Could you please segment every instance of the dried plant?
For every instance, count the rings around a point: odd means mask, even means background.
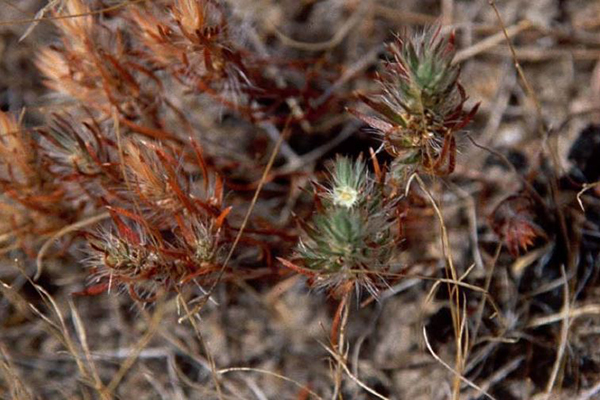
[[[4,210],[10,214],[4,220],[3,232],[21,244],[20,248],[30,255],[35,252],[35,243],[42,237],[60,228],[77,217],[78,211],[76,205],[64,200],[72,196],[61,183],[49,167],[49,160],[45,155],[42,148],[31,135],[31,131],[24,129],[15,118],[7,114],[0,112],[0,187],[2,191],[1,201]]]
[[[336,72],[325,69],[326,61],[311,68],[305,62],[283,61],[289,75],[266,73],[265,66],[270,60],[247,49],[230,34],[231,10],[217,0],[185,0],[133,6],[115,12],[114,19],[92,14],[90,2],[69,0],[53,14],[62,41],[41,51],[37,62],[51,91],[80,101],[80,107],[71,113],[54,114],[48,127],[37,130],[43,139],[21,159],[20,174],[56,187],[55,209],[75,222],[108,209],[113,225],[87,234],[90,245],[94,287],[85,293],[100,292],[114,286],[129,286],[134,294],[141,285],[140,298],[147,298],[162,285],[171,289],[196,277],[206,277],[223,267],[219,255],[233,241],[239,229],[227,221],[231,208],[223,206],[224,182],[220,175],[231,165],[210,153],[207,159],[201,150],[204,132],[199,132],[197,119],[185,106],[215,100],[254,124],[266,121],[277,129],[283,111],[296,116],[288,120],[306,130],[302,120],[338,112],[345,99],[331,93],[315,103],[317,82],[323,83],[336,78]],[[365,161],[339,157],[330,167],[328,184],[315,184],[316,212],[310,223],[306,223],[294,257],[302,266],[296,270],[311,276],[312,284],[335,292],[364,287],[375,296],[386,280],[383,276],[397,265],[399,235],[396,191],[387,188],[398,176],[418,169],[439,175],[453,171],[456,147],[454,135],[471,119],[477,108],[465,111],[466,95],[458,82],[459,68],[452,63],[454,54],[453,37],[444,37],[437,26],[411,37],[404,35],[388,47],[393,57],[379,81],[385,93],[377,98],[359,95],[361,99],[381,116],[376,118],[353,111],[364,121],[381,131],[386,150],[396,158],[389,166],[375,165],[376,175],[369,173]],[[250,230],[234,240],[262,255],[269,266],[271,248],[290,243],[290,236],[271,226],[264,218],[250,219]],[[244,202],[238,193],[232,193],[232,205]],[[21,151],[15,143],[6,145],[6,152]],[[33,177],[39,170],[51,177]],[[81,18],[63,18],[69,15],[85,15]],[[233,188],[237,187],[231,178],[227,183]]]
[[[370,72],[390,29],[360,22],[404,17],[403,13],[387,15],[388,4],[337,0],[294,2],[203,0],[128,1],[103,8],[110,2],[98,0],[51,1],[38,16],[51,15],[57,38],[33,56],[49,92],[48,101],[60,100],[60,110],[28,109],[18,116],[0,111],[0,254],[29,274],[35,258],[39,278],[70,277],[76,262],[89,274],[75,294],[86,296],[128,293],[142,318],[146,311],[141,303],[152,303],[158,311],[175,299],[184,309],[200,344],[205,343],[195,319],[209,300],[218,300],[217,318],[202,318],[204,324],[240,319],[239,332],[207,332],[212,342],[235,340],[240,352],[247,361],[246,325],[273,324],[277,351],[298,339],[296,325],[331,314],[330,368],[333,384],[320,373],[314,386],[329,398],[359,398],[358,389],[386,399],[365,383],[378,382],[393,396],[390,376],[377,365],[394,365],[406,353],[394,353],[399,329],[423,328],[428,351],[454,374],[453,399],[469,387],[492,392],[503,378],[511,381],[520,363],[531,365],[540,346],[549,353],[559,320],[562,351],[557,351],[553,375],[564,374],[566,386],[581,379],[562,355],[578,325],[571,321],[598,307],[579,304],[597,297],[599,233],[598,190],[599,128],[590,125],[567,156],[574,168],[569,172],[536,148],[539,164],[503,170],[500,177],[487,173],[486,148],[474,140],[473,161],[456,169],[459,136],[477,112],[461,85],[453,36],[438,24],[395,37],[387,46],[388,59],[374,80]],[[164,396],[184,398],[196,385],[187,370],[210,368],[220,398],[244,396],[222,376],[241,369],[217,370],[208,345],[200,356],[177,336],[186,334],[185,326],[158,332],[178,349],[159,358],[169,361],[168,384],[154,388]],[[84,381],[104,396],[128,396],[114,390],[156,330],[152,327],[104,392],[104,378],[112,363],[98,362],[103,373]],[[92,340],[93,358],[83,337],[84,357],[69,343],[77,363],[103,359]],[[273,347],[260,331],[256,365]],[[252,378],[242,382],[255,397],[276,397],[282,394],[262,393]],[[376,135],[360,135],[355,119],[343,111],[347,108]],[[498,98],[509,103],[518,92],[498,86]],[[299,294],[314,307],[304,312],[293,302]],[[302,383],[297,398],[320,397]],[[372,368],[361,365],[366,347],[373,351]],[[17,290],[3,280],[0,290],[13,297]],[[194,364],[180,369],[181,355],[189,353]],[[551,27],[530,34],[565,36]],[[488,22],[472,30],[474,37],[488,31]],[[325,21],[321,31],[306,30],[317,20]],[[522,185],[506,196],[507,184],[511,180]],[[544,146],[552,147],[554,135],[544,133]],[[506,36],[532,26],[519,23]],[[79,335],[84,336],[83,323],[74,320]],[[233,364],[233,352],[223,356],[224,363]],[[516,364],[505,362],[512,353],[518,353]],[[356,319],[370,328],[352,329]],[[363,301],[354,311],[352,294]],[[454,348],[446,341],[454,327]],[[351,359],[348,343],[358,343]],[[584,359],[572,351],[573,365]],[[492,135],[485,136],[485,146],[493,146]],[[178,317],[159,312],[158,320]],[[375,138],[383,151],[371,150]],[[337,312],[321,306],[337,303]],[[272,310],[283,317],[271,322]],[[368,308],[377,299],[377,313]],[[454,352],[454,363],[443,361]],[[192,295],[195,309],[186,307]],[[345,373],[354,383],[345,386]],[[277,12],[261,14],[269,6]],[[370,163],[362,158],[370,150]]]
[[[503,240],[511,254],[516,258],[521,251],[526,251],[529,247],[533,246],[537,239],[546,239],[547,236],[542,228],[535,221],[539,220],[536,210],[537,206],[534,200],[526,194],[519,194],[510,196],[502,201],[493,212],[491,224],[494,230],[497,234]]]
[[[224,248],[220,239],[222,227],[213,222],[197,217],[187,221],[180,218],[172,225],[152,225],[136,217],[132,223],[125,223],[119,214],[128,214],[119,209],[112,212],[115,229],[102,230],[97,233],[87,235],[91,253],[86,263],[91,267],[91,279],[92,285],[79,294],[96,294],[116,288],[126,288],[135,300],[152,301],[160,290],[175,290],[176,287],[200,280],[204,284],[208,282],[207,278],[220,270]]]
[[[236,50],[228,35],[228,27],[224,8],[219,2],[203,0],[176,0],[166,10],[162,7],[151,6],[149,11],[131,10],[131,17],[139,29],[138,35],[144,54],[155,68],[168,71],[181,83],[193,90],[219,96],[223,90],[231,89],[234,98],[241,94],[241,85],[251,85],[246,76],[240,52]]]

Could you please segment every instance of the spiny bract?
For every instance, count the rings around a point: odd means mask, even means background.
[[[373,184],[373,178],[368,172],[365,162],[361,159],[354,161],[344,157],[338,157],[330,171],[329,181],[326,191],[319,193],[323,207],[313,218],[306,228],[305,233],[297,248],[297,255],[302,261],[305,267],[314,272],[314,286],[337,290],[350,283],[358,288],[363,287],[373,294],[377,294],[377,287],[382,281],[381,274],[389,269],[395,255],[395,242],[392,230],[393,220],[393,202],[383,197],[379,186]]]
[[[459,131],[471,120],[477,109],[477,105],[468,111],[464,107],[467,97],[459,82],[460,68],[453,61],[455,54],[454,39],[453,35],[443,36],[438,25],[410,37],[406,35],[398,36],[396,41],[387,46],[392,58],[385,66],[385,73],[379,79],[383,92],[380,96],[370,97],[359,94],[359,98],[379,115],[376,117],[368,116],[354,110],[350,110],[359,118],[382,134],[385,149],[396,158],[393,169],[406,169],[405,174],[419,169],[431,174],[444,175],[453,172],[455,164],[456,144],[454,134]]]

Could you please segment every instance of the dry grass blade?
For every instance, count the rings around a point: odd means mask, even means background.
[[[267,370],[255,368],[241,367],[233,367],[231,368],[222,369],[217,371],[220,374],[226,374],[232,372],[255,372],[278,378],[282,380],[293,384],[299,388],[306,391],[310,395],[319,400],[324,400],[323,398],[313,391],[306,386],[299,382],[288,377]]]
[[[572,320],[586,315],[600,315],[600,304],[589,304],[578,307],[570,307],[566,315],[564,308],[561,312],[545,316],[540,317],[532,318],[527,325],[528,328],[533,328],[541,326],[556,323],[568,319]]]
[[[193,328],[195,334],[199,342],[204,349],[210,366],[211,373],[219,399],[223,399],[223,395],[221,387],[217,374],[216,364],[213,357],[209,347],[196,323],[195,317],[191,314],[187,302],[181,293],[179,291],[177,298],[178,303],[182,304],[186,314],[186,316]]]
[[[568,339],[570,324],[569,316],[570,303],[571,301],[569,291],[569,284],[566,273],[563,266],[561,266],[561,272],[563,280],[563,297],[564,295],[563,304],[563,313],[565,316],[562,321],[560,336],[560,340],[558,344],[558,350],[556,351],[556,355],[550,375],[548,379],[544,393],[537,396],[534,398],[549,399],[553,397],[552,393],[562,365],[564,353],[568,343]]]
[[[241,225],[230,249],[224,261],[217,277],[215,281],[205,295],[203,300],[193,309],[189,315],[194,315],[202,309],[212,294],[224,275],[226,268],[234,253],[241,239],[259,197],[261,190],[266,182],[280,149],[289,131],[288,130],[292,117],[290,116],[287,120],[282,133],[277,140],[269,158],[248,209],[245,215]]]
[[[57,232],[43,244],[38,253],[36,260],[36,273],[34,276],[34,280],[38,280],[43,271],[43,260],[46,254],[54,242],[64,236],[70,233],[97,223],[109,218],[110,214],[107,212],[87,218],[67,226]]]
[[[17,371],[12,363],[4,344],[0,343],[0,352],[2,356],[2,360],[0,362],[0,370],[5,382],[8,386],[8,393],[12,399],[21,400],[29,400],[34,398],[31,393],[25,385],[20,375]],[[5,392],[4,388],[1,392]]]
[[[26,24],[33,24],[38,23],[44,21],[51,21],[64,19],[79,18],[86,16],[92,15],[96,15],[113,11],[120,9],[129,5],[131,5],[145,2],[150,0],[128,0],[121,3],[108,7],[92,11],[88,13],[55,16],[49,17],[38,18],[28,19],[18,19],[7,21],[0,21],[0,26],[8,26]]]
[[[486,296],[490,295],[489,294],[485,289],[474,285],[463,282],[461,280],[457,280],[444,278],[428,278],[437,282],[433,285],[437,287],[439,284],[444,283],[450,284],[472,290],[483,294]]]
[[[476,390],[482,395],[492,400],[496,399],[474,383],[469,380],[463,376],[444,361],[435,353],[430,344],[427,335],[426,329],[427,328],[423,327],[423,335],[425,342],[427,348],[433,357],[441,364],[463,382],[472,388]]]
[[[326,344],[321,343],[327,352],[335,359],[339,366],[341,366],[348,377],[363,389],[372,395],[382,400],[389,400],[389,398],[382,395],[373,389],[368,386],[355,376],[350,370],[346,364],[344,358],[336,350],[332,349],[325,345]]]
[[[454,58],[453,63],[459,64],[470,58],[471,58],[499,44],[506,39],[506,36],[510,38],[515,36],[527,30],[533,26],[529,20],[524,20],[506,29],[506,35],[502,31],[484,39],[477,43],[469,47],[458,52]]]
[[[50,2],[37,12],[31,24],[22,35],[19,39],[19,42],[23,41],[26,37],[30,35],[37,25],[44,19],[44,15],[58,4],[61,0],[51,0]]]
[[[95,364],[89,348],[87,337],[85,329],[83,322],[75,305],[71,299],[69,301],[69,305],[73,319],[74,324],[81,346],[82,347],[95,384],[95,389],[100,393],[104,393],[104,386],[100,378]]]
[[[450,252],[450,244],[444,219],[441,211],[437,203],[419,175],[415,173],[415,178],[420,187],[432,205],[439,220],[442,240],[442,252],[444,256],[446,264],[446,273],[449,280],[448,289],[450,296],[450,305],[456,344],[456,352],[455,365],[458,372],[454,381],[453,390],[454,399],[458,399],[460,395],[460,382],[459,378],[466,362],[464,356],[468,348],[465,344],[465,338],[463,337],[465,322],[460,311],[461,307],[459,286],[455,284],[451,284],[450,281],[460,281],[458,274],[453,262],[452,256]]]
[[[494,384],[503,380],[511,373],[517,369],[525,359],[525,356],[521,356],[509,362],[504,366],[496,371],[491,377],[481,384],[482,389],[487,392],[490,387]],[[480,397],[480,394],[468,397],[471,399]]]
[[[372,0],[365,0],[360,2],[356,9],[343,25],[334,35],[330,40],[318,43],[309,43],[298,41],[288,37],[283,33],[273,24],[272,28],[284,45],[302,50],[311,51],[321,51],[330,49],[339,45],[361,19],[366,11],[371,7]]]
[[[585,212],[584,203],[583,205],[582,197],[584,193],[592,189],[594,189],[600,185],[600,182],[595,182],[593,183],[586,183],[584,184],[582,189],[578,192],[576,197],[579,205],[580,205],[581,209]]]
[[[71,334],[64,318],[63,314],[54,298],[42,287],[36,283],[20,268],[23,275],[36,291],[48,309],[52,310],[58,322],[54,321],[39,310],[33,304],[29,303],[29,308],[44,321],[47,325],[51,334],[57,338],[67,350],[75,362],[84,383],[99,391],[101,398],[105,399],[105,392],[100,392],[102,385],[96,385],[97,381],[83,362],[79,349],[71,337]],[[2,284],[6,288],[11,288],[6,285]],[[14,293],[13,298],[19,294]],[[20,303],[26,301],[21,299]]]
[[[153,314],[145,334],[141,337],[125,361],[121,365],[119,369],[110,382],[104,391],[105,396],[110,397],[136,361],[141,352],[155,335],[158,330],[164,315],[166,302],[163,294],[157,303],[156,310]]]
[[[433,207],[440,223],[440,227],[442,239],[442,249],[445,260],[449,268],[449,278],[455,281],[459,281],[457,272],[454,266],[452,258],[448,251],[450,247],[446,226],[443,217],[442,213],[436,201],[433,197],[431,193],[419,175],[415,174],[414,176],[418,183],[422,191],[423,191]]]

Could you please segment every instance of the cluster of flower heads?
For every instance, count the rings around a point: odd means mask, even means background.
[[[127,287],[133,298],[150,300],[159,288],[168,290],[201,277],[206,283],[211,275],[220,270],[223,253],[227,246],[226,219],[230,209],[222,206],[222,182],[218,176],[211,178],[199,152],[197,163],[187,163],[187,171],[182,165],[183,158],[159,145],[142,141],[138,142],[128,142],[125,147],[122,183],[112,191],[129,209],[108,205],[112,226],[87,235],[90,252],[88,263],[92,268],[94,285],[89,290],[95,291],[110,290],[111,286]],[[193,176],[203,172],[204,176],[200,179]]]
[[[335,292],[352,286],[365,288],[376,295],[377,285],[386,281],[382,277],[393,264],[397,254],[397,237],[393,229],[398,222],[393,213],[397,191],[385,195],[384,185],[395,186],[415,171],[442,176],[453,172],[455,166],[456,148],[455,135],[473,118],[478,106],[465,110],[466,94],[458,81],[460,70],[453,62],[455,52],[453,35],[443,36],[439,25],[410,37],[403,35],[387,47],[393,58],[385,64],[386,70],[379,80],[383,93],[377,96],[357,95],[361,100],[379,115],[373,117],[351,109],[357,117],[381,134],[384,148],[394,159],[389,167],[390,171],[377,186],[367,172],[365,163],[360,159],[354,162],[342,157],[336,160],[330,174],[329,184],[324,187],[318,186],[317,197],[320,207],[310,223],[304,228],[305,234],[297,249],[297,256],[316,286],[332,288]],[[286,262],[288,266],[299,269],[297,265]]]
[[[37,130],[41,140],[33,139],[33,131],[22,130],[14,119],[0,112],[0,152],[5,153],[0,161],[3,212],[10,216],[5,231],[17,232],[15,248],[31,242],[30,254],[34,256],[40,239],[47,238],[65,226],[111,210],[103,228],[86,235],[90,248],[88,263],[93,269],[93,285],[84,293],[97,293],[114,288],[128,287],[137,298],[148,298],[158,285],[170,288],[198,277],[205,278],[220,267],[220,258],[232,234],[226,219],[230,209],[223,206],[224,183],[211,158],[206,162],[194,115],[184,108],[183,93],[194,99],[205,96],[238,111],[244,110],[228,101],[228,91],[245,92],[251,86],[239,48],[230,38],[226,11],[219,0],[176,0],[134,5],[113,11],[108,19],[103,13],[93,12],[94,0],[69,0],[53,11],[60,41],[39,51],[37,64],[54,96],[78,100],[78,107],[51,116],[48,127]],[[243,236],[240,242],[256,242]],[[261,255],[269,253],[259,244]]]
[[[92,284],[84,293],[89,294],[125,288],[137,299],[149,299],[159,287],[170,289],[200,277],[208,279],[211,274],[221,269],[221,258],[230,236],[226,219],[230,209],[223,205],[223,182],[219,175],[208,166],[197,143],[190,140],[187,153],[158,142],[128,136],[120,141],[113,135],[115,128],[111,122],[102,123],[93,118],[75,123],[68,114],[54,116],[48,127],[36,129],[40,139],[33,139],[33,131],[22,128],[15,118],[0,112],[0,212],[2,216],[1,232],[4,236],[3,251],[18,248],[35,258],[39,239],[50,236],[67,225],[89,219],[94,221],[111,220],[93,233],[85,234],[91,253],[87,262],[92,272]]]
[[[395,159],[392,172],[406,175],[417,170],[436,175],[445,175],[453,172],[455,166],[456,148],[455,134],[465,127],[475,114],[477,105],[469,110],[465,109],[466,94],[459,82],[460,67],[453,63],[455,52],[453,35],[445,36],[441,34],[441,27],[435,26],[413,36],[403,35],[387,47],[393,58],[385,65],[386,69],[379,80],[384,93],[377,96],[367,96],[359,94],[359,98],[379,115],[374,117],[352,110],[355,115],[382,135],[384,147]]]
[[[385,281],[384,275],[391,267],[397,254],[397,241],[394,232],[395,217],[394,212],[394,202],[383,195],[382,187],[368,171],[366,164],[361,158],[353,161],[345,157],[337,157],[330,168],[328,181],[325,185],[315,184],[315,194],[318,205],[318,209],[310,222],[304,228],[304,234],[297,248],[296,258],[304,265],[300,268],[288,262],[284,263],[310,277],[313,285],[319,288],[326,288],[337,294],[352,289],[364,288],[374,295]]]
[[[152,301],[156,293],[161,289],[169,290],[200,278],[205,283],[213,273],[220,271],[224,245],[221,233],[221,226],[205,218],[195,216],[186,221],[178,217],[174,225],[164,224],[162,231],[156,231],[157,225],[149,226],[149,223],[141,220],[127,223],[119,216],[117,211],[111,210],[114,227],[101,229],[96,233],[87,234],[90,253],[87,263],[92,269],[92,284],[81,294],[94,294],[115,289],[127,288],[132,297],[137,300]]]
[[[455,51],[453,35],[443,36],[440,26],[434,26],[416,34],[398,36],[396,41],[387,46],[392,58],[385,65],[385,72],[378,78],[383,93],[374,97],[358,94],[358,98],[378,114],[374,117],[352,109],[352,113],[381,135],[384,149],[393,157],[393,161],[384,169],[390,172],[381,174],[379,184],[375,185],[361,160],[352,162],[345,158],[338,158],[331,171],[329,184],[316,192],[320,207],[310,224],[305,229],[305,234],[297,249],[297,257],[312,277],[315,285],[337,289],[350,286],[365,287],[375,295],[378,283],[386,282],[382,277],[392,265],[397,255],[398,236],[392,228],[400,222],[393,214],[398,192],[397,187],[416,171],[439,176],[453,173],[456,161],[456,133],[460,132],[475,115],[478,105],[466,110],[467,95],[459,82],[460,68],[454,62]],[[288,266],[298,268],[288,262]]]
[[[172,288],[198,278],[208,279],[222,269],[222,255],[239,231],[227,221],[230,208],[223,205],[224,184],[216,155],[204,159],[198,127],[200,118],[188,107],[200,98],[215,99],[253,124],[264,119],[276,124],[295,114],[291,122],[302,126],[311,116],[343,109],[333,95],[314,109],[307,100],[316,96],[309,81],[315,76],[305,64],[286,63],[305,74],[298,88],[264,72],[269,60],[257,57],[232,40],[228,9],[218,0],[172,0],[117,9],[110,18],[92,11],[93,1],[68,0],[54,14],[61,41],[40,51],[37,62],[49,88],[57,95],[80,101],[77,109],[52,115],[48,126],[37,130],[39,140],[21,128],[15,119],[0,113],[0,179],[2,215],[8,215],[6,231],[18,232],[16,248],[32,237],[48,238],[69,224],[104,214],[104,227],[87,234],[93,283],[85,293],[99,293],[115,287],[128,288],[136,299],[149,299],[158,287]],[[310,277],[313,284],[339,294],[352,288],[364,288],[375,295],[385,280],[386,273],[398,263],[397,191],[389,189],[400,175],[420,171],[440,175],[453,171],[456,151],[455,135],[472,117],[476,109],[465,110],[466,95],[458,82],[459,68],[453,64],[453,38],[442,36],[439,26],[411,37],[401,36],[388,47],[392,57],[379,81],[384,92],[379,96],[358,96],[379,115],[374,117],[352,112],[382,135],[384,147],[395,160],[371,175],[364,160],[339,157],[330,165],[328,183],[315,185],[315,215],[304,228],[294,256],[295,263],[280,258],[282,263]],[[241,236],[239,242],[249,244],[269,261],[269,246],[254,236]],[[245,101],[247,108],[229,100],[227,91],[237,92]],[[315,78],[326,87],[336,78],[333,73]],[[253,232],[274,233],[260,221],[253,226]],[[286,103],[302,101],[301,118]],[[34,255],[36,244],[28,250]]]

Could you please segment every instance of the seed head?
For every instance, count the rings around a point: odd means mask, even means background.
[[[460,67],[453,63],[455,52],[453,35],[443,36],[438,25],[412,36],[404,35],[398,36],[396,41],[387,46],[392,58],[385,65],[385,71],[379,80],[384,93],[375,97],[369,97],[359,94],[359,98],[379,115],[373,118],[351,109],[356,116],[382,134],[386,150],[398,160],[395,167],[402,168],[409,166],[413,170],[419,168],[425,172],[440,175],[449,174],[454,170],[456,147],[454,134],[462,129],[471,119],[476,111],[477,106],[467,111],[464,107],[467,97],[459,81]]]
[[[314,286],[336,290],[347,287],[349,282],[357,289],[361,287],[376,295],[378,286],[383,280],[381,274],[389,268],[395,256],[395,242],[392,227],[394,218],[392,210],[394,203],[383,197],[375,185],[371,184],[372,179],[362,158],[354,161],[344,157],[338,157],[330,170],[328,189],[321,193],[323,207],[312,219],[305,229],[304,234],[297,248],[297,256],[311,273]]]

